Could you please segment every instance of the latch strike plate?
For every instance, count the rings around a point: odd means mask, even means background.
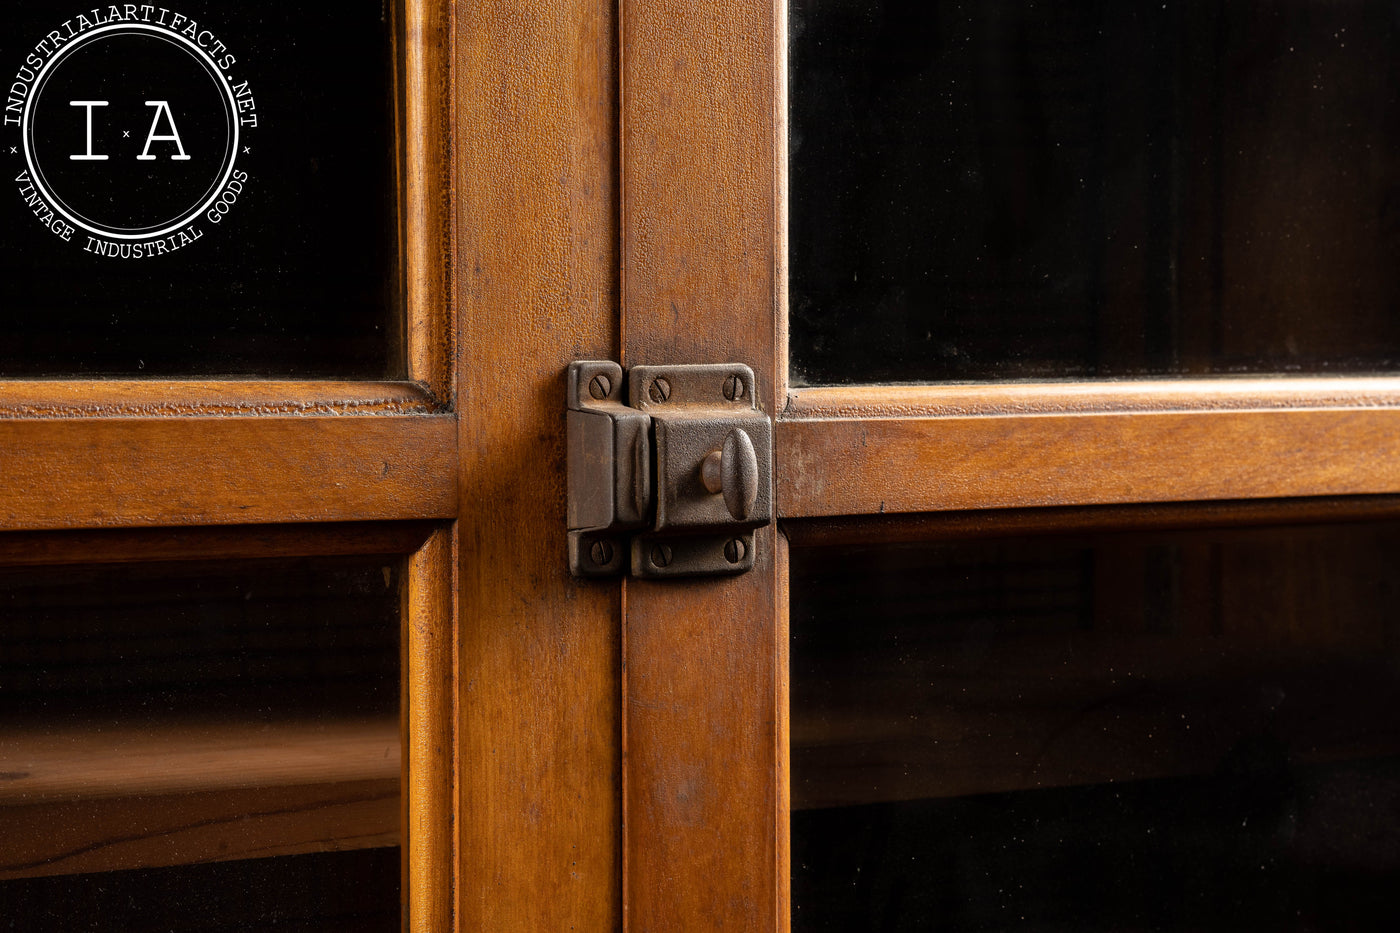
[[[622,403],[625,395],[622,367],[610,361],[575,361],[568,369],[567,470],[568,555],[571,571],[577,576],[606,576],[626,572],[628,548],[625,532],[647,526],[651,513],[650,417]]]
[[[580,577],[621,573],[630,559],[631,572],[638,577],[674,577],[741,573],[753,567],[756,554],[753,530],[772,521],[772,424],[758,408],[753,370],[741,363],[634,367],[628,376],[627,405],[621,403],[623,371],[611,362],[581,361],[569,368],[569,556],[571,570]]]

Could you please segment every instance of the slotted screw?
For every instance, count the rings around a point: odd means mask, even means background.
[[[653,402],[659,403],[667,401],[671,394],[672,389],[671,385],[667,379],[663,377],[658,377],[654,379],[649,387],[648,393],[650,398]]]
[[[606,374],[599,373],[593,377],[589,384],[589,391],[591,396],[596,400],[604,400],[609,396],[612,387],[611,382]]]
[[[747,547],[743,539],[735,538],[726,543],[724,549],[724,554],[727,561],[732,564],[736,564],[743,560],[747,552]]]
[[[743,398],[745,391],[745,386],[743,378],[736,374],[731,374],[726,377],[723,387],[723,394],[726,399],[730,401],[735,401]]]
[[[651,553],[651,560],[654,565],[659,568],[665,568],[671,564],[673,557],[672,548],[668,545],[662,544],[658,544],[653,546]]]
[[[599,539],[593,542],[590,549],[590,555],[594,563],[599,566],[607,566],[613,561],[614,555],[614,549],[612,543],[606,540]]]

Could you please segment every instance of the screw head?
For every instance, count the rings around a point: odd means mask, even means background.
[[[672,388],[670,382],[664,377],[656,377],[651,383],[648,389],[648,395],[652,401],[658,403],[667,401],[671,394]]]
[[[611,381],[606,374],[600,373],[593,377],[589,384],[589,394],[596,400],[605,400],[609,395],[612,388]]]
[[[732,564],[736,564],[743,560],[747,553],[747,546],[743,540],[739,538],[734,538],[726,543],[724,549],[724,554],[727,561]]]
[[[590,551],[590,556],[594,563],[599,566],[606,566],[612,563],[614,556],[614,547],[610,541],[600,539],[595,541],[591,544]]]
[[[731,374],[726,377],[723,387],[723,393],[725,398],[730,401],[735,401],[743,398],[745,394],[746,389],[743,378],[736,374]]]
[[[673,557],[672,549],[669,545],[663,544],[657,544],[653,546],[650,557],[653,564],[659,568],[665,568],[671,564]]]

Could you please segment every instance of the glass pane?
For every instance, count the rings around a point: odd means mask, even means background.
[[[1390,0],[1164,0],[938,3],[921,0],[792,0],[790,7],[790,299],[793,378],[799,383],[1120,377],[1190,374],[1380,372],[1400,363],[1399,169],[1393,155],[1400,143],[1400,21]]]
[[[1400,557],[1400,526],[1385,525],[984,540],[901,548],[794,551],[792,570],[791,712],[792,886],[794,930],[1296,930],[1393,928],[1400,911],[1392,893],[1400,867],[1400,589],[1392,568]]]
[[[374,849],[359,851],[249,860],[183,867],[110,872],[104,874],[37,878],[0,885],[7,918],[24,918],[25,933],[73,933],[80,930],[107,933],[149,933],[156,930],[183,933],[243,933],[247,931],[292,931],[296,933],[389,933],[401,927],[397,887],[384,882],[399,873],[398,849]]]
[[[77,916],[102,916],[102,929],[261,929],[267,917],[297,918],[297,929],[360,928],[358,918],[398,918],[401,754],[399,649],[401,557],[382,557],[67,567],[0,571],[0,904],[17,929],[87,929]]]
[[[126,4],[64,11],[36,1],[14,5],[0,34],[0,66],[8,88],[0,144],[10,188],[0,205],[0,376],[131,376],[258,375],[282,377],[380,378],[401,375],[395,257],[391,27],[384,3],[359,0],[329,8],[264,1],[236,5],[196,2],[178,8]]]

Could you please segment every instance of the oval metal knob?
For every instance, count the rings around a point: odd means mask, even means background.
[[[759,477],[757,457],[753,442],[744,430],[736,427],[729,432],[720,450],[716,450],[707,455],[701,466],[701,482],[710,493],[723,493],[726,507],[733,518],[739,521],[747,520],[751,514],[758,495]]]

